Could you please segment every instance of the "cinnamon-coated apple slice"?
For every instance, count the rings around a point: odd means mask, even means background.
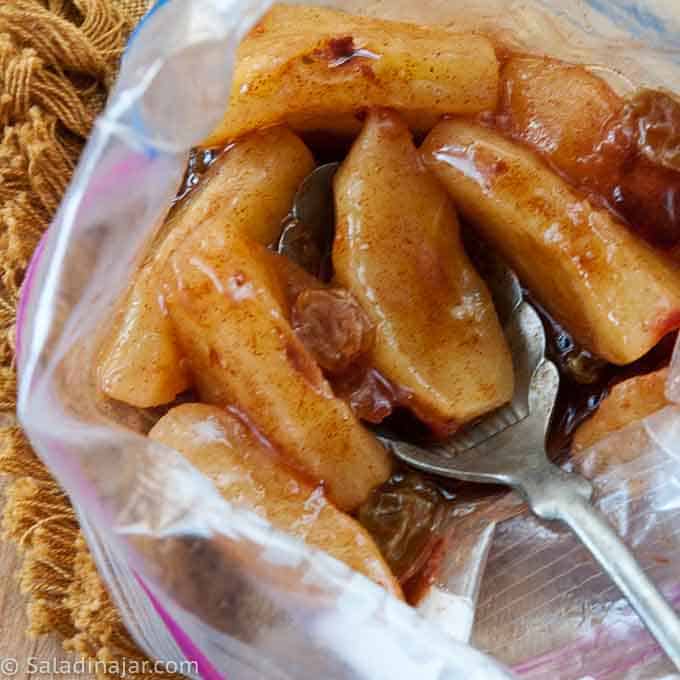
[[[222,121],[205,142],[209,145],[232,140],[251,130],[285,122],[298,130],[321,130],[338,134],[355,134],[360,125],[357,115],[370,106],[392,107],[403,113],[416,130],[427,131],[444,113],[472,114],[495,109],[498,101],[499,64],[493,44],[487,37],[477,34],[461,34],[446,28],[382,20],[322,7],[276,3],[241,42],[238,50],[230,99]]]
[[[248,136],[222,154],[202,180],[200,186],[171,217],[159,236],[160,244],[138,274],[101,355],[99,369],[99,383],[104,393],[113,398],[138,407],[150,407],[170,402],[190,385],[190,378],[174,337],[160,289],[159,274],[170,256],[190,233],[199,234],[206,219],[216,216],[222,229],[244,232],[262,244],[269,244],[277,237],[282,220],[290,209],[295,193],[303,179],[314,167],[313,157],[301,140],[285,128],[272,128]]]
[[[333,506],[328,500],[322,487],[310,483],[290,469],[275,450],[267,446],[243,419],[216,407],[203,404],[186,404],[170,410],[154,427],[149,434],[150,438],[178,451],[213,482],[223,497],[237,506],[249,509],[266,519],[276,528],[302,539],[308,544],[321,549],[377,583],[399,598],[403,597],[400,586],[384,560],[372,538],[359,523]]]
[[[672,404],[666,395],[666,386],[669,375],[668,367],[653,372],[629,378],[614,386],[609,393],[602,401],[595,414],[578,427],[574,434],[571,451],[576,456],[612,433],[620,430]]]
[[[501,81],[501,101],[502,117],[512,136],[526,143],[545,157],[575,184],[585,184],[606,192],[614,182],[635,141],[618,128],[625,103],[606,82],[583,66],[564,63],[553,59],[527,56],[514,56],[503,65]],[[569,93],[567,101],[564,96],[565,91]]]
[[[225,231],[217,219],[202,225],[201,234],[187,238],[169,260],[165,278],[166,302],[180,348],[188,362],[193,380],[202,401],[219,406],[237,408],[292,466],[308,477],[323,484],[329,498],[342,510],[351,510],[363,501],[373,488],[387,479],[391,471],[391,458],[375,437],[360,424],[347,404],[334,396],[318,365],[297,336],[289,322],[285,285],[270,265],[272,255],[265,247],[235,231]]]
[[[461,212],[474,223],[486,240],[504,256],[534,295],[579,342],[593,353],[615,364],[627,364],[644,355],[666,334],[680,326],[680,272],[675,264],[632,233],[606,211],[598,209],[574,190],[530,151],[488,128],[465,121],[448,120],[436,125],[421,149],[424,161],[447,189]]]
[[[422,164],[406,124],[394,113],[378,109],[369,114],[361,134],[337,174],[334,183],[337,223],[333,254],[336,281],[353,293],[377,328],[370,362],[407,395],[407,404],[424,420],[445,433],[507,402],[513,394],[513,374],[511,357],[488,290],[463,250],[456,213],[447,194]]]

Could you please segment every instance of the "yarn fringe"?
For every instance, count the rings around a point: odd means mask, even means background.
[[[109,668],[130,668],[129,661],[143,662],[145,658],[123,626],[121,618],[97,572],[68,499],[36,455],[14,418],[17,390],[14,360],[16,309],[21,282],[33,252],[59,204],[86,138],[113,82],[124,41],[147,7],[147,0],[13,0],[0,6],[0,425],[0,472],[14,479],[7,488],[2,520],[2,538],[16,544],[22,557],[17,583],[28,599],[29,636],[57,632],[64,640],[64,647],[106,666],[101,678],[123,677]],[[124,677],[143,680],[160,677],[160,673],[128,674]]]

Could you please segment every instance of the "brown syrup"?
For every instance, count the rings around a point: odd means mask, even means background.
[[[625,366],[617,366],[601,361],[579,346],[564,328],[559,324],[527,293],[528,298],[539,312],[546,332],[547,348],[547,357],[556,364],[560,372],[560,386],[547,441],[549,454],[556,461],[563,460],[568,455],[574,433],[578,426],[595,413],[601,402],[609,393],[612,387],[626,379],[658,370],[669,363],[677,335],[676,331],[668,334],[648,353],[637,361]]]

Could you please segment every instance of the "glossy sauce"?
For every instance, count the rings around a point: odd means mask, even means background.
[[[676,332],[668,334],[644,357],[626,366],[620,367],[600,361],[575,343],[569,334],[542,309],[536,305],[545,327],[547,338],[547,356],[560,368],[560,387],[548,437],[548,452],[554,460],[563,460],[568,456],[573,435],[578,426],[594,413],[614,385],[629,378],[657,370],[669,364],[677,336]]]

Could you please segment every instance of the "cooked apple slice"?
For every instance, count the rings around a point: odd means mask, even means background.
[[[673,167],[672,158],[676,153],[680,120],[680,103],[666,93],[652,90],[642,90],[629,99],[620,98],[605,81],[582,66],[567,64],[552,59],[531,57],[512,57],[501,70],[501,118],[512,136],[532,146],[573,183],[599,192],[629,224],[631,229],[654,246],[666,250],[676,247],[680,237],[680,168]],[[564,97],[564,91],[569,93],[568,102]]]
[[[572,447],[572,453],[577,454],[593,445],[608,435],[644,418],[669,405],[665,392],[669,369],[665,368],[654,372],[630,378],[614,386],[609,394],[602,402],[594,415],[579,426],[574,435]]]
[[[595,354],[615,364],[627,364],[642,356],[666,334],[680,326],[680,274],[674,264],[630,232],[606,211],[596,209],[526,149],[505,139],[495,131],[471,123],[451,120],[438,124],[428,137],[422,149],[422,157],[448,190],[462,213],[472,220],[491,245],[499,250],[518,273],[521,279],[558,321],[565,326],[580,343]]]
[[[634,146],[633,136],[624,134],[620,124],[624,102],[606,82],[580,65],[567,64],[553,59],[532,57],[514,57],[506,62],[501,72],[502,108],[511,133],[540,152],[573,181],[608,191],[627,156]]]
[[[671,404],[664,395],[669,369],[662,369],[655,372],[630,378],[616,385],[602,402],[595,414],[578,427],[574,435],[571,452],[571,460],[589,478],[599,478],[604,485],[620,491],[621,487],[608,473],[642,458],[657,445],[643,420]],[[640,465],[632,469],[628,467],[625,481],[626,491],[632,498],[639,498],[647,492],[647,486],[655,480],[655,476],[636,475],[635,470],[640,471]],[[643,465],[642,469],[647,469],[647,465]]]
[[[112,335],[104,346],[98,368],[99,385],[104,394],[112,398],[140,408],[152,407],[173,401],[177,395],[189,388],[191,382],[186,365],[177,346],[171,326],[162,306],[162,295],[153,265],[147,265],[139,274],[129,295]]]
[[[390,458],[376,438],[361,426],[345,402],[335,397],[316,363],[296,335],[287,319],[285,287],[269,266],[271,255],[266,248],[234,231],[225,231],[213,220],[209,232],[205,222],[200,235],[187,238],[170,259],[166,275],[166,297],[168,309],[183,355],[187,358],[195,384],[203,401],[223,407],[232,406],[242,412],[291,465],[311,479],[323,483],[330,499],[343,510],[351,510],[364,500],[372,488],[386,480],[391,472]]]
[[[309,544],[321,549],[377,583],[399,598],[403,598],[399,584],[385,562],[373,540],[360,524],[336,508],[327,500],[323,488],[307,482],[290,469],[275,451],[264,444],[261,437],[243,420],[216,407],[202,404],[187,404],[172,409],[151,430],[149,437],[182,453],[195,467],[212,480],[223,497],[235,505],[246,508],[265,518],[276,528],[302,539]]]
[[[354,294],[376,326],[376,340],[370,357],[373,364],[386,377],[410,395],[409,404],[417,414],[439,430],[449,431],[510,400],[513,390],[513,374],[510,354],[487,288],[464,253],[455,211],[444,190],[422,165],[408,129],[396,114],[384,111],[370,112],[363,131],[334,179],[337,223],[333,255],[336,280]]]
[[[240,45],[229,104],[222,122],[205,143],[209,145],[233,139],[250,130],[283,122],[294,123],[301,129],[327,129],[351,133],[358,124],[352,116],[371,106],[389,106],[407,114],[414,127],[427,129],[444,113],[474,113],[497,108],[499,64],[493,45],[486,37],[473,34],[462,35],[440,27],[427,27],[350,15],[344,12],[316,7],[276,4]]]
[[[273,128],[248,136],[222,154],[212,167],[195,192],[168,221],[159,237],[160,245],[138,274],[112,333],[102,352],[99,369],[99,383],[104,393],[113,398],[138,407],[150,407],[170,402],[190,385],[190,380],[165,309],[159,277],[169,257],[188,234],[199,235],[205,220],[214,218],[223,229],[239,231],[266,245],[276,238],[282,220],[290,209],[294,195],[302,180],[314,167],[313,157],[301,140],[285,128]]]

